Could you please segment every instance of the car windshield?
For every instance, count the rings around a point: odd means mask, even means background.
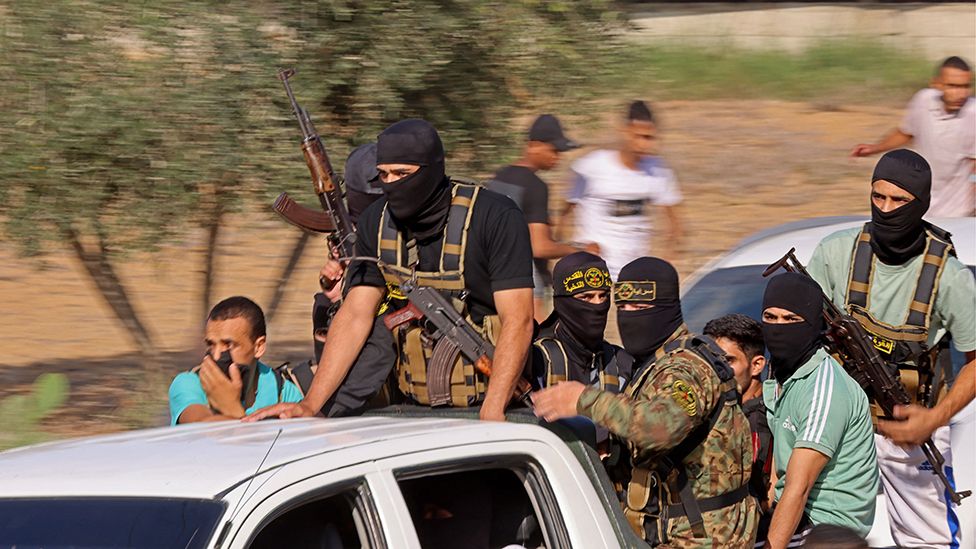
[[[756,319],[760,318],[762,298],[767,280],[761,276],[765,266],[751,265],[716,270],[709,273],[700,280],[681,299],[684,319],[690,330],[699,334],[709,320],[731,313],[741,313]]]
[[[120,548],[124,547],[141,548],[174,547],[203,548],[212,536],[224,509],[223,503],[211,500],[146,498],[26,498],[22,499],[0,499],[0,547],[33,547],[56,548],[79,547]]]

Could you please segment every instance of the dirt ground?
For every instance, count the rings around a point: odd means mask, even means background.
[[[163,372],[150,382],[140,375],[147,357],[140,357],[72,255],[66,250],[47,256],[41,269],[36,262],[19,259],[10,243],[0,242],[0,300],[4,305],[0,325],[0,396],[24,392],[38,374],[50,371],[66,372],[71,382],[70,406],[44,422],[44,429],[56,436],[89,434],[166,421],[165,389],[172,374],[195,365],[202,351],[199,289],[202,276],[204,234],[155,256],[134,257],[121,268],[121,276],[160,347]],[[804,217],[868,213],[867,184],[875,159],[850,160],[846,154],[855,143],[877,139],[897,122],[901,111],[897,105],[852,107],[779,101],[674,101],[655,104],[661,123],[663,155],[676,171],[685,199],[681,212],[686,236],[676,264],[683,277],[755,231]],[[279,282],[273,280],[289,255],[296,231],[270,215],[270,205],[260,204],[240,217],[221,238],[216,297],[244,294],[265,305]],[[302,360],[311,355],[311,300],[325,248],[321,239],[310,243],[295,275],[287,282],[284,299],[269,329],[268,363]],[[589,146],[570,155],[556,172],[542,175],[554,186],[553,198],[561,196],[569,162],[595,147],[612,145],[616,136],[610,114],[600,128],[574,132],[570,120],[568,133]],[[659,245],[657,236],[648,251]]]

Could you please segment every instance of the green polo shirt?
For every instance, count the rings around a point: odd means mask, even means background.
[[[806,503],[805,512],[813,524],[831,524],[852,528],[863,537],[867,535],[873,523],[879,479],[873,429],[867,396],[859,386],[822,347],[781,386],[772,378],[763,383],[763,396],[773,440],[777,483],[775,489],[776,501],[782,496],[789,459],[794,448],[810,448],[828,457],[828,461],[815,482]]]
[[[928,342],[929,348],[947,332],[951,334],[954,346],[961,352],[976,350],[976,283],[972,272],[955,257],[949,257],[940,276],[936,297],[931,316]],[[923,260],[921,254],[901,265],[888,265],[873,258],[873,276],[869,296],[869,311],[875,319],[890,325],[901,325],[905,323]],[[814,252],[807,268],[809,272],[838,307],[846,308],[846,296],[854,247],[862,228],[856,227],[834,233],[820,242]]]

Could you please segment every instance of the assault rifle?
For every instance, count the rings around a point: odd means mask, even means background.
[[[356,235],[340,190],[336,183],[336,178],[324,146],[311,121],[307,111],[298,104],[287,80],[296,73],[294,69],[281,69],[277,74],[283,84],[300,127],[303,138],[302,143],[303,154],[311,175],[314,190],[324,211],[320,212],[301,206],[283,192],[275,201],[274,209],[288,221],[302,229],[320,232],[330,233],[330,242],[342,256],[353,256]]]
[[[874,345],[873,337],[853,318],[841,311],[825,293],[823,297],[824,305],[823,313],[827,326],[827,346],[830,351],[839,355],[845,369],[848,373],[878,405],[886,416],[892,418],[895,405],[908,405],[912,401],[904,386],[881,357]],[[921,444],[922,451],[946,489],[951,500],[958,505],[971,491],[956,492],[944,472],[944,458],[930,437]],[[795,255],[794,247],[782,258],[767,267],[763,274],[765,278],[781,268],[789,272],[797,272],[809,277],[809,273]]]
[[[450,301],[436,289],[426,286],[418,285],[414,279],[406,279],[377,258],[361,257],[341,258],[343,259],[375,262],[379,268],[395,276],[398,280],[400,290],[410,301],[406,307],[387,314],[383,321],[390,330],[400,325],[415,320],[425,322],[433,332],[433,338],[436,342],[428,367],[428,393],[431,407],[451,404],[450,379],[458,354],[462,355],[473,364],[476,370],[487,377],[491,377],[494,347],[461,315]],[[517,382],[514,398],[531,406],[529,396],[532,388],[529,382],[520,376]]]

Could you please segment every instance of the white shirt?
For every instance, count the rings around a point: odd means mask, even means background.
[[[926,217],[959,217],[972,216],[976,210],[976,186],[973,181],[973,160],[976,156],[976,102],[971,96],[958,112],[951,114],[945,111],[942,100],[942,92],[931,87],[916,93],[911,100],[899,128],[903,133],[914,136],[912,148],[927,160],[932,171],[931,203]]]
[[[575,240],[579,242],[595,242],[600,246],[603,259],[607,262],[612,278],[616,280],[620,269],[630,261],[648,254],[652,228],[648,205],[672,206],[681,202],[682,197],[673,173],[659,157],[645,157],[634,171],[623,164],[617,150],[597,150],[576,161],[571,167],[577,178],[566,200],[577,205],[577,228]]]

